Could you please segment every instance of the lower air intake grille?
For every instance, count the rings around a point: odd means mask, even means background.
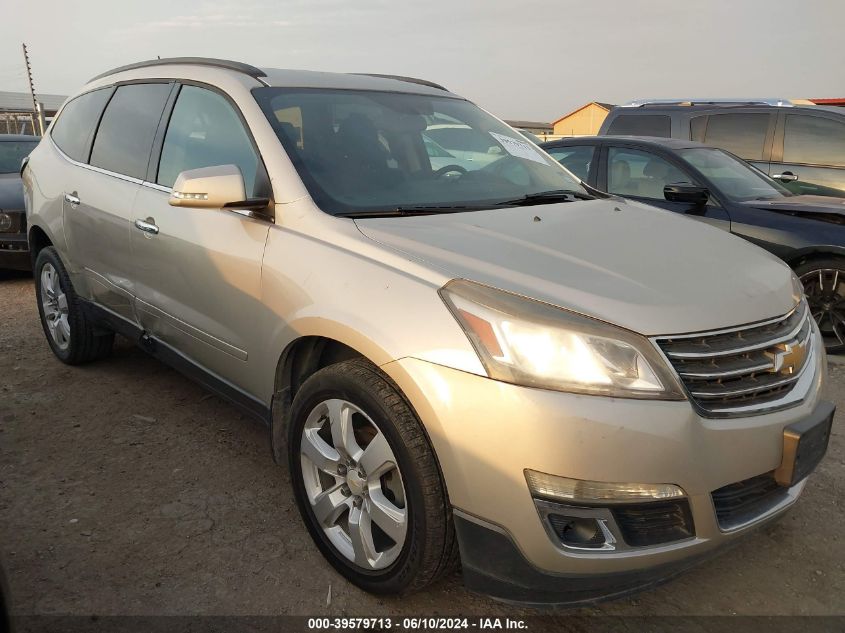
[[[628,504],[612,507],[612,513],[626,543],[633,547],[656,545],[693,537],[695,532],[688,500],[682,499],[675,501],[658,501],[639,504]]]
[[[657,338],[657,342],[679,375],[693,400],[705,411],[717,415],[728,415],[734,412],[755,413],[776,407],[793,388],[811,359],[812,318],[806,302],[802,301],[793,311],[783,317],[738,328],[731,328],[712,332]]]
[[[788,494],[788,489],[777,484],[772,473],[768,473],[725,486],[711,493],[712,498],[718,522],[721,529],[729,530],[754,521],[782,501]]]

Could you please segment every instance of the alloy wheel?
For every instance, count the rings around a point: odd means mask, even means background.
[[[384,434],[367,414],[354,404],[342,399],[329,399],[318,404],[310,413],[305,423],[300,440],[301,467],[305,491],[315,517],[329,541],[342,556],[364,570],[372,571],[386,568],[399,557],[406,539],[409,518],[403,481],[397,460]]]
[[[804,274],[800,278],[804,288],[811,312],[819,327],[827,349],[834,349],[845,346],[845,272],[837,269],[825,268],[813,270]]]
[[[52,264],[47,263],[41,268],[40,281],[40,299],[47,328],[54,342],[59,349],[65,350],[69,347],[71,337],[69,319],[68,301],[66,294],[61,287],[59,273]]]

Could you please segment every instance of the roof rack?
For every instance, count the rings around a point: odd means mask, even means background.
[[[792,106],[794,105],[790,99],[780,98],[758,98],[740,99],[705,98],[701,99],[636,99],[622,105],[621,107],[635,107],[654,106],[677,105],[689,106],[700,105],[722,105],[726,106],[737,105],[757,105],[780,106]]]
[[[427,80],[404,76],[387,74],[369,73],[350,73],[356,75],[373,77],[396,80],[430,87],[448,92],[447,88],[439,84]]]
[[[100,74],[88,81],[94,81],[110,75],[129,70],[166,65],[186,64],[197,65],[220,68],[237,71],[255,78],[265,77],[266,73],[262,70],[253,66],[239,62],[221,59],[198,57],[176,57],[172,58],[167,58],[143,61],[115,68]]]

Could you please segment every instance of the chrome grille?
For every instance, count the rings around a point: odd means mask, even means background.
[[[783,317],[747,326],[703,333],[659,338],[655,340],[679,375],[693,400],[705,411],[715,414],[725,414],[737,409],[750,413],[776,407],[793,388],[808,365],[811,353],[812,320],[806,302],[802,301],[793,311]]]

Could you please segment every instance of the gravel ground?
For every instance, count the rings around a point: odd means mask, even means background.
[[[285,471],[272,462],[266,430],[183,377],[121,340],[112,358],[83,367],[65,367],[51,355],[38,322],[31,277],[0,273],[0,552],[17,614],[153,614],[440,615],[444,614],[529,615],[536,611],[501,604],[465,591],[457,574],[424,592],[399,599],[378,598],[359,591],[336,574],[317,552],[299,518]],[[614,602],[565,612],[570,615],[626,615],[845,614],[845,540],[840,533],[845,495],[845,434],[841,420],[834,427],[830,450],[796,507],[781,521],[763,529],[737,547],[662,587]],[[829,394],[845,412],[845,366],[832,363]]]

